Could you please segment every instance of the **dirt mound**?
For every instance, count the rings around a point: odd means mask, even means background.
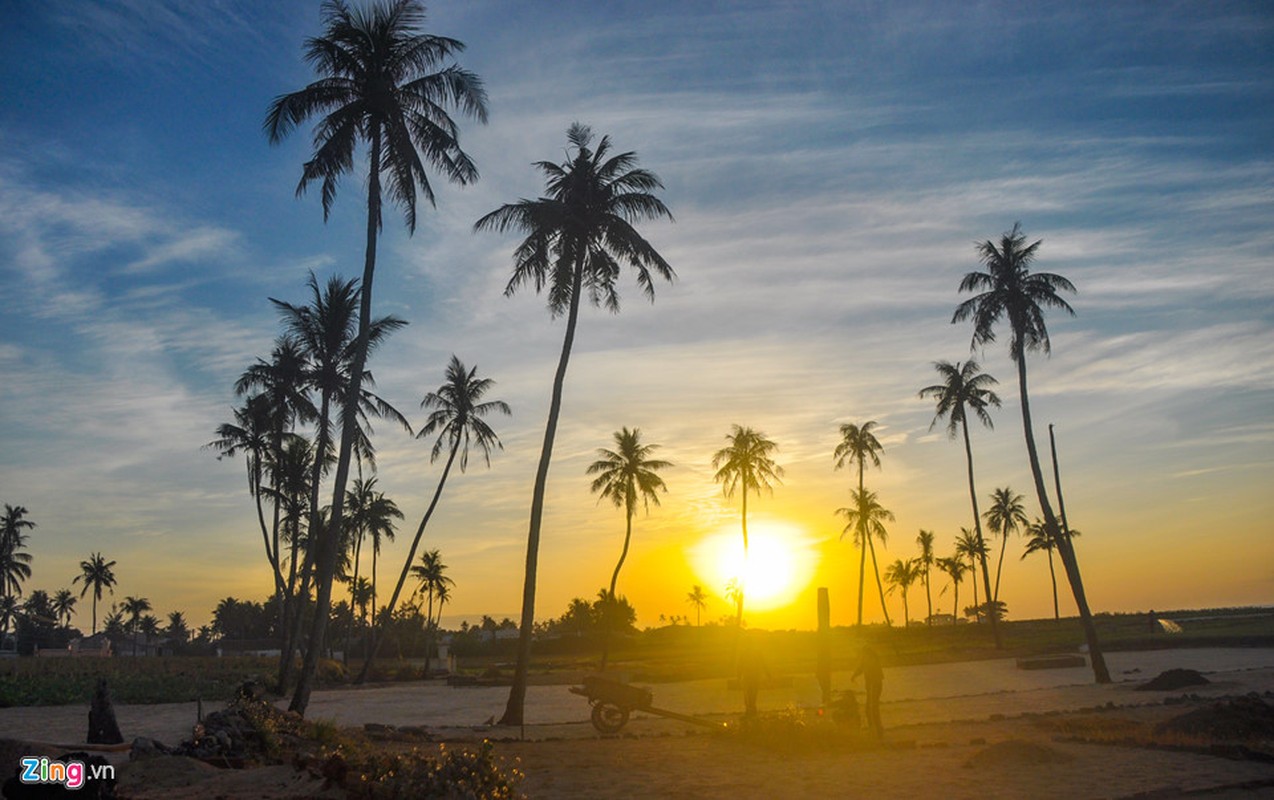
[[[1073,760],[1073,756],[1046,745],[1040,743],[1014,739],[994,744],[976,753],[966,761],[965,767],[981,769],[1009,766],[1032,766],[1067,763]]]
[[[1171,691],[1196,686],[1210,684],[1209,680],[1197,671],[1189,669],[1171,669],[1161,673],[1153,679],[1135,688],[1139,691]]]
[[[1171,732],[1228,741],[1274,740],[1274,708],[1255,695],[1249,695],[1199,708],[1173,718],[1157,726],[1156,732]]]

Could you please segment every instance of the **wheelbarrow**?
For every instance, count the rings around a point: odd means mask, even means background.
[[[568,691],[587,698],[591,707],[591,723],[598,732],[605,734],[616,734],[625,726],[634,710],[709,728],[720,729],[726,727],[723,723],[718,723],[652,706],[653,694],[650,690],[600,676],[585,676],[582,687],[570,687]]]

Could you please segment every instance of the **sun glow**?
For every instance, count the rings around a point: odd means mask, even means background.
[[[691,562],[696,572],[705,583],[705,591],[724,597],[730,581],[741,579],[744,587],[746,613],[748,609],[762,611],[776,609],[791,603],[812,578],[816,559],[800,527],[780,522],[758,521],[749,525],[749,552],[745,561],[741,532],[737,526],[722,530],[705,538],[690,550]]]

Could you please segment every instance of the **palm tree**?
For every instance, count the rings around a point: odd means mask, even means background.
[[[623,263],[636,270],[638,283],[649,299],[654,300],[654,274],[671,282],[675,274],[668,262],[632,227],[638,222],[673,216],[653,192],[663,186],[655,174],[637,167],[637,155],[629,151],[610,156],[610,138],[603,135],[595,150],[591,148],[592,134],[588,127],[575,122],[566,132],[573,152],[561,166],[545,160],[534,165],[546,176],[546,196],[507,204],[477,220],[475,230],[520,231],[526,236],[514,252],[515,269],[505,291],[507,296],[528,283],[538,292],[547,286],[549,311],[553,317],[567,314],[564,339],[555,376],[531,506],[517,665],[509,700],[500,724],[521,725],[529,664],[541,523],[547,479],[561,406],[564,381],[575,336],[581,299],[586,288],[593,305],[604,303],[611,312],[619,312],[619,299],[615,284]]]
[[[123,612],[130,616],[129,631],[133,640],[133,655],[136,656],[137,635],[139,631],[139,623],[142,614],[153,609],[148,599],[143,597],[127,596],[124,600],[122,607]]]
[[[5,596],[0,596],[0,634],[7,633],[11,625],[15,623],[20,613],[19,605],[15,597],[7,595]]]
[[[995,489],[991,497],[991,505],[983,515],[991,531],[1002,537],[1001,553],[998,560],[994,591],[990,596],[993,603],[999,600],[998,596],[1003,562],[1010,534],[1027,525],[1028,521],[1023,504],[1024,496],[1014,493],[1009,486]]]
[[[759,492],[763,490],[772,491],[772,482],[780,482],[784,470],[774,462],[771,456],[779,448],[761,432],[734,424],[731,433],[725,437],[730,444],[713,455],[712,467],[717,470],[714,476],[715,481],[722,484],[724,495],[728,498],[732,497],[737,487],[742,489],[742,509],[741,513],[745,571],[746,576],[748,557],[747,504],[749,489]],[[738,605],[740,626],[742,621],[743,594],[746,590],[745,578],[741,578],[738,588],[740,594]]]
[[[1049,568],[1055,619],[1060,622],[1060,614],[1056,579],[1053,560],[1053,553],[1057,547],[1057,543],[1042,520],[1038,518],[1026,527],[1026,533],[1029,537],[1021,559],[1025,559],[1028,555],[1042,551],[1047,554]],[[1068,534],[1070,538],[1078,537],[1082,533],[1074,529],[1069,529]]]
[[[430,456],[431,463],[435,462],[446,447],[448,457],[430,502],[421,519],[387,608],[387,618],[393,611],[401,594],[426,527],[438,503],[452,467],[458,460],[461,473],[466,472],[470,445],[481,451],[485,465],[490,467],[491,450],[503,448],[498,436],[483,418],[497,412],[510,416],[511,408],[502,400],[483,400],[495,385],[494,379],[478,377],[477,367],[469,369],[453,354],[446,369],[444,381],[436,390],[425,395],[420,407],[432,410],[416,438],[424,438],[437,434]],[[358,676],[358,683],[365,679],[382,640],[382,629],[374,632],[370,657]]]
[[[733,577],[727,583],[725,590],[725,597],[727,601],[735,603],[738,609],[736,620],[736,625],[741,628],[742,626],[742,609],[744,597],[743,586],[741,579],[737,577]]]
[[[860,426],[853,423],[845,423],[840,426],[841,439],[832,456],[836,459],[835,468],[840,470],[848,461],[851,465],[856,461],[858,465],[858,495],[863,496],[865,492],[864,483],[865,461],[870,459],[876,467],[880,466],[880,454],[884,449],[872,431],[878,424],[874,421],[868,421]],[[866,557],[868,550],[862,549],[860,555],[860,565],[858,585],[858,609],[857,624],[860,628],[863,623],[863,613]],[[866,542],[870,544],[871,538],[861,533],[855,537],[854,542]],[[880,577],[877,571],[877,582],[880,586]]]
[[[951,578],[954,592],[953,601],[953,621],[958,620],[959,598],[959,586],[969,566],[965,563],[965,559],[958,553],[951,557],[939,558],[935,560],[935,565]],[[976,589],[976,579],[974,583]]]
[[[921,529],[916,540],[921,550],[920,555],[914,560],[919,576],[923,580],[925,588],[928,613],[926,624],[931,625],[933,613],[930,583],[930,572],[935,563],[934,546],[934,532]]]
[[[837,509],[836,513],[846,518],[846,524],[841,535],[843,541],[845,534],[852,532],[854,544],[864,552],[870,550],[879,593],[882,610],[887,625],[892,625],[884,597],[884,590],[874,551],[873,539],[879,539],[883,546],[887,541],[887,531],[883,523],[894,520],[894,515],[880,504],[875,493],[851,490],[851,506]]]
[[[301,384],[319,395],[319,406],[308,415],[316,421],[315,457],[311,461],[309,509],[309,531],[323,531],[318,524],[320,509],[319,499],[322,475],[331,465],[333,435],[331,415],[333,406],[345,410],[349,403],[355,403],[357,410],[352,451],[359,459],[360,468],[365,461],[374,467],[373,449],[370,440],[370,416],[389,418],[410,432],[410,425],[397,410],[370,391],[375,381],[369,370],[363,370],[358,390],[353,389],[352,370],[358,351],[358,310],[361,294],[357,281],[332,276],[322,288],[312,272],[307,282],[311,302],[300,306],[271,298],[289,337],[304,356]],[[406,325],[403,320],[390,316],[374,319],[367,325],[365,355],[369,355],[393,332]],[[279,687],[286,687],[289,681],[294,645],[301,633],[287,623],[285,613],[285,640],[280,665]],[[317,555],[316,548],[306,548],[304,575]],[[302,624],[303,616],[296,612],[296,625]],[[333,534],[349,532],[342,527]],[[284,612],[292,611],[289,603]]]
[[[885,580],[891,584],[890,593],[897,589],[901,591],[904,607],[904,627],[909,627],[909,616],[908,593],[910,587],[920,576],[918,565],[914,559],[898,559],[885,570]]]
[[[93,594],[92,613],[92,631],[95,635],[97,631],[96,625],[97,621],[96,610],[98,601],[101,600],[103,588],[113,593],[113,588],[116,584],[116,579],[113,573],[113,568],[116,564],[114,560],[107,562],[99,552],[94,552],[88,560],[80,562],[81,574],[73,577],[73,583],[77,583],[83,580],[84,584],[80,597],[92,590]]]
[[[183,613],[179,611],[173,611],[168,614],[168,624],[166,627],[166,633],[170,639],[176,641],[179,645],[184,644],[190,639],[190,633],[187,622],[184,617]]]
[[[64,588],[57,591],[53,597],[51,603],[51,607],[54,612],[57,619],[63,626],[69,628],[72,615],[77,600],[70,589]]]
[[[449,595],[450,588],[454,586],[454,580],[444,574],[448,567],[442,562],[439,549],[422,552],[419,563],[411,568],[411,573],[418,580],[419,585],[416,591],[426,593],[427,597],[426,630],[428,635],[425,660],[425,674],[428,674],[433,647],[436,624],[434,620],[434,601],[439,599],[439,620],[441,615],[441,605]]]
[[[696,584],[692,586],[692,590],[687,596],[687,602],[696,608],[696,627],[701,626],[701,613],[706,604],[706,595],[701,586]]]
[[[601,457],[587,468],[586,474],[596,476],[589,489],[599,496],[599,500],[608,499],[618,508],[624,508],[626,517],[626,531],[623,547],[609,585],[609,598],[615,598],[618,577],[629,551],[632,531],[632,520],[639,499],[647,513],[650,502],[659,505],[658,491],[668,491],[663,479],[656,472],[672,466],[671,462],[648,458],[659,445],[641,443],[639,429],[623,428],[613,434],[616,450],[599,448],[596,453]],[[607,663],[610,628],[604,634],[601,668],[603,672]]]
[[[308,702],[329,615],[331,584],[335,574],[337,535],[341,524],[364,369],[367,359],[378,235],[382,224],[382,173],[389,196],[403,208],[409,232],[415,232],[417,193],[434,202],[425,164],[439,170],[453,183],[466,184],[477,179],[477,169],[459,146],[458,129],[446,110],[450,106],[486,122],[486,96],[479,77],[453,64],[437,69],[465,47],[460,41],[421,32],[426,12],[416,0],[399,0],[353,11],[340,0],[329,0],[323,5],[324,35],[307,40],[306,57],[321,77],[305,88],[273,100],[264,124],[271,143],[278,143],[307,118],[324,115],[315,130],[315,153],[305,165],[297,191],[302,194],[311,182],[321,180],[324,217],[329,215],[340,177],[353,169],[355,148],[361,140],[368,143],[368,160],[366,245],[357,341],[343,416],[343,430],[333,489],[332,532],[321,540],[317,605],[311,639],[291,709],[303,714]]]
[[[1058,292],[1076,292],[1073,283],[1060,275],[1029,271],[1042,240],[1028,245],[1018,223],[1002,236],[999,245],[989,239],[978,246],[978,253],[986,271],[966,273],[959,286],[960,292],[979,292],[975,296],[959,304],[953,314],[952,323],[972,319],[974,326],[971,348],[995,341],[994,325],[1007,316],[1011,334],[1009,344],[1010,356],[1017,366],[1024,435],[1037,496],[1045,524],[1053,534],[1075,598],[1089,650],[1096,683],[1108,683],[1111,679],[1101,650],[1072,543],[1064,537],[1049,500],[1038,458],[1031,420],[1026,373],[1026,352],[1041,350],[1047,355],[1052,349],[1044,318],[1045,308],[1059,309],[1073,315],[1074,311]]]
[[[973,460],[968,425],[968,412],[970,408],[986,427],[993,428],[993,422],[988,410],[989,406],[1000,407],[1000,399],[991,388],[999,382],[988,373],[983,373],[978,363],[971,359],[965,362],[952,364],[946,361],[936,361],[933,365],[942,380],[939,384],[928,386],[920,390],[919,396],[933,398],[936,403],[936,412],[930,427],[931,431],[939,420],[946,416],[948,437],[954,439],[958,428],[962,434],[965,447],[969,492],[976,536],[982,541],[981,520],[975,486]],[[989,570],[985,560],[986,547],[976,548],[982,552],[981,569],[987,597],[991,596]],[[997,649],[1002,645],[997,620],[991,619],[992,633]],[[974,580],[976,595],[976,576]]]
[[[961,536],[957,539],[955,551],[957,558],[965,558],[969,563],[969,568],[975,574],[972,583],[974,594],[974,606],[976,610],[981,608],[978,599],[978,583],[976,577],[979,563],[981,565],[984,577],[988,574],[986,560],[989,550],[984,539],[974,531],[961,527]],[[990,592],[990,582],[986,580],[986,591]],[[981,618],[980,610],[975,618],[980,622]]]
[[[25,546],[27,536],[24,532],[35,528],[37,524],[25,518],[28,511],[24,506],[12,506],[6,503],[4,515],[0,520],[0,598],[15,597],[20,594],[22,581],[30,577],[32,555],[21,551]]]

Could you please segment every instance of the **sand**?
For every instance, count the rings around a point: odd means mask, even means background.
[[[619,737],[600,737],[589,724],[587,703],[560,686],[530,686],[524,730],[481,724],[501,711],[508,691],[500,688],[451,688],[437,684],[408,684],[315,692],[308,717],[354,727],[370,722],[394,725],[424,725],[441,738],[456,742],[493,739],[497,753],[527,773],[522,789],[533,797],[1072,797],[1125,797],[1144,792],[1178,793],[1266,781],[1267,786],[1254,790],[1274,796],[1274,765],[1191,753],[1059,741],[1040,721],[1089,714],[1115,714],[1161,721],[1188,709],[1177,699],[1192,694],[1202,704],[1213,698],[1274,691],[1274,649],[1214,649],[1113,653],[1107,656],[1116,684],[1094,686],[1089,669],[1017,670],[1012,659],[886,669],[882,714],[888,731],[883,745],[849,752],[776,753],[676,721],[637,713]],[[88,706],[0,709],[0,736],[70,744],[83,739]],[[742,698],[721,679],[653,685],[655,705],[720,721],[736,721]],[[194,719],[194,703],[116,707],[126,737],[149,736],[173,743],[186,736]],[[794,676],[790,687],[762,692],[761,708],[771,713],[818,704],[812,676]],[[246,775],[213,777],[222,796],[295,797],[307,790],[281,775],[260,776],[276,789],[246,790]],[[1212,682],[1183,692],[1137,692],[1134,687],[1170,668],[1195,668]],[[848,674],[836,674],[834,686],[852,687]],[[153,789],[133,797],[163,797]],[[211,791],[211,785],[190,792],[193,797]]]

